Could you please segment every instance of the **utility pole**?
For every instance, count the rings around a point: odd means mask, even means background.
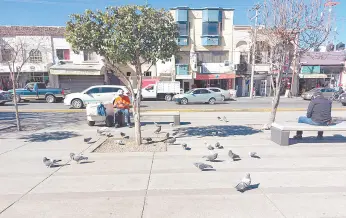
[[[251,72],[250,89],[250,98],[252,99],[254,96],[254,83],[255,65],[255,58],[256,50],[257,34],[257,30],[258,16],[258,12],[261,6],[258,4],[257,4],[250,10],[255,10],[255,26],[254,35],[252,45],[253,43],[252,54],[252,63]]]

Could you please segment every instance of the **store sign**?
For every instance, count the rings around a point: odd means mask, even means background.
[[[50,74],[55,75],[101,75],[101,71],[99,69],[98,71],[92,70],[85,71],[81,70],[60,70],[50,69]]]
[[[320,74],[321,70],[321,67],[319,66],[302,66],[301,70],[301,74]]]
[[[220,79],[232,79],[236,77],[237,76],[233,73],[229,74],[196,74],[196,78],[194,79],[199,80],[203,80]]]

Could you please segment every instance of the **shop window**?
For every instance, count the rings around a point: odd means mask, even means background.
[[[58,59],[61,60],[70,60],[70,50],[68,49],[56,49],[56,54]]]
[[[84,54],[84,61],[97,61],[97,54],[95,52],[89,51],[85,51],[83,52]]]
[[[41,51],[37,50],[31,50],[29,53],[29,61],[32,63],[38,63],[42,62],[42,55]]]
[[[145,71],[144,74],[144,76],[149,77],[151,77],[151,71]]]
[[[188,34],[188,24],[186,23],[178,23],[178,25],[177,23],[178,27],[179,35],[181,36],[187,36]]]

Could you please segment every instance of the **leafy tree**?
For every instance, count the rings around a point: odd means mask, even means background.
[[[74,14],[70,16],[70,21],[67,22],[66,34],[66,38],[76,52],[84,50],[90,50],[95,52],[102,56],[106,67],[116,73],[131,92],[134,109],[135,134],[137,145],[141,145],[140,114],[140,109],[142,82],[143,72],[147,71],[159,60],[165,61],[169,59],[180,50],[176,42],[178,35],[178,30],[173,18],[169,12],[162,9],[158,10],[145,6],[129,5],[131,6],[113,7],[109,7],[104,11],[97,10],[97,11],[86,10],[84,14]],[[135,67],[135,71],[137,83],[137,93],[134,92],[135,87],[131,83],[125,72],[120,69],[120,64],[130,64]],[[142,66],[147,63],[150,65],[149,69],[143,71]]]

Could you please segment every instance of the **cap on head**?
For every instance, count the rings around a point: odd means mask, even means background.
[[[124,91],[121,89],[119,89],[118,92],[119,95],[124,95]]]

